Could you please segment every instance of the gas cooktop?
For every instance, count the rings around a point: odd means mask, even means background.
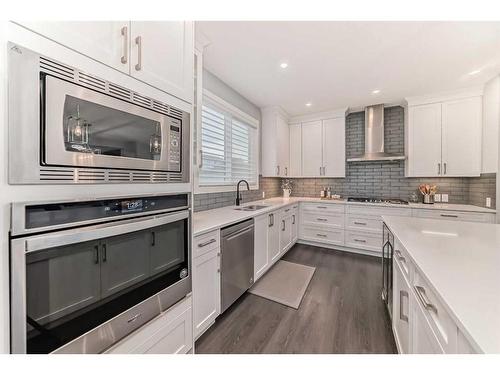
[[[404,200],[400,199],[381,198],[367,197],[348,197],[347,201],[350,202],[372,203],[380,203],[391,204],[404,205],[408,205],[408,202]]]

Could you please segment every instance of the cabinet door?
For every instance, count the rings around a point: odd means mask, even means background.
[[[129,72],[129,58],[128,54],[130,29],[128,21],[36,21],[32,22],[26,21],[19,23],[29,29],[65,46],[105,64],[128,74]]]
[[[323,157],[323,175],[329,177],[345,177],[345,117],[323,120],[323,135],[322,139]]]
[[[220,312],[220,249],[215,249],[194,259],[193,264],[193,291],[194,329],[195,338],[202,333],[213,323]]]
[[[287,251],[291,243],[292,226],[291,224],[292,220],[290,215],[289,215],[282,217],[280,221],[279,242],[280,254],[282,254]]]
[[[443,354],[444,352],[439,343],[438,339],[432,331],[416,298],[411,293],[411,300],[410,304],[412,313],[411,314],[412,319],[411,332],[411,354]]]
[[[271,264],[278,260],[280,255],[280,225],[279,218],[276,212],[270,214],[271,218],[271,222],[268,228],[268,255]]]
[[[460,100],[445,102],[442,105],[442,147],[443,175],[452,177],[467,176],[479,176],[481,169],[481,141],[482,119],[482,105],[480,97],[474,97]]]
[[[296,208],[294,208],[292,212],[291,219],[291,240],[292,244],[295,244],[298,239],[298,209]]]
[[[194,51],[193,44],[193,22],[177,21],[131,21],[131,51],[130,74],[138,79],[188,102],[192,104],[194,87],[193,82]]]
[[[277,144],[278,154],[279,176],[285,177],[290,175],[289,170],[289,156],[290,151],[289,144],[289,127],[287,121],[279,113],[277,116]]]
[[[408,176],[413,177],[424,177],[441,176],[443,169],[441,163],[441,103],[433,103],[433,104],[413,106],[409,107],[408,162]]]
[[[393,262],[393,268],[394,272],[393,281],[393,318],[392,320],[396,341],[401,354],[408,354],[409,350],[410,328],[411,324],[410,319],[410,306],[409,306],[411,290],[397,262]]]
[[[271,224],[271,214],[266,214],[255,218],[254,223],[254,281],[257,281],[260,276],[266,271],[269,265],[268,248],[268,229]]]
[[[184,221],[176,221],[178,222],[171,223],[154,228],[151,232],[150,272],[151,275],[153,275],[167,270],[185,261],[185,225]]]
[[[26,255],[26,276],[27,292],[26,301],[27,315],[41,325],[45,325],[55,320],[96,302],[100,299],[100,268],[98,254],[98,241],[91,241],[83,243],[54,248],[37,252],[31,252]]]
[[[294,177],[301,176],[302,170],[302,144],[301,123],[297,124],[291,124],[289,127],[290,137],[290,143],[289,147],[290,151],[289,164],[289,175]]]
[[[313,122],[302,123],[302,176],[320,176],[322,173],[322,121],[313,121]]]
[[[103,298],[111,295],[148,277],[150,265],[150,243],[151,239],[149,231],[140,231],[108,238],[101,243],[101,292]]]

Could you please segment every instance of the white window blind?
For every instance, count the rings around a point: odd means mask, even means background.
[[[233,185],[243,178],[251,185],[257,185],[258,175],[258,164],[257,125],[232,109],[225,107],[220,103],[204,96],[202,108],[201,135],[201,146],[202,156],[201,167],[199,171],[199,186],[226,186]]]

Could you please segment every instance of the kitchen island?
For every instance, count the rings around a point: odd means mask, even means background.
[[[393,329],[399,351],[405,353],[500,353],[500,271],[500,225],[405,217],[383,216],[383,221],[394,236],[393,286]]]

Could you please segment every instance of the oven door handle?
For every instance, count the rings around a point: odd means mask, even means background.
[[[57,232],[35,236],[31,238],[26,239],[26,245],[25,249],[27,253],[46,249],[56,247],[62,246],[109,237],[137,231],[175,222],[189,218],[189,211],[185,210],[180,212],[158,215],[152,217],[142,218],[136,218],[124,221],[111,223],[99,224],[77,229],[73,229]]]

